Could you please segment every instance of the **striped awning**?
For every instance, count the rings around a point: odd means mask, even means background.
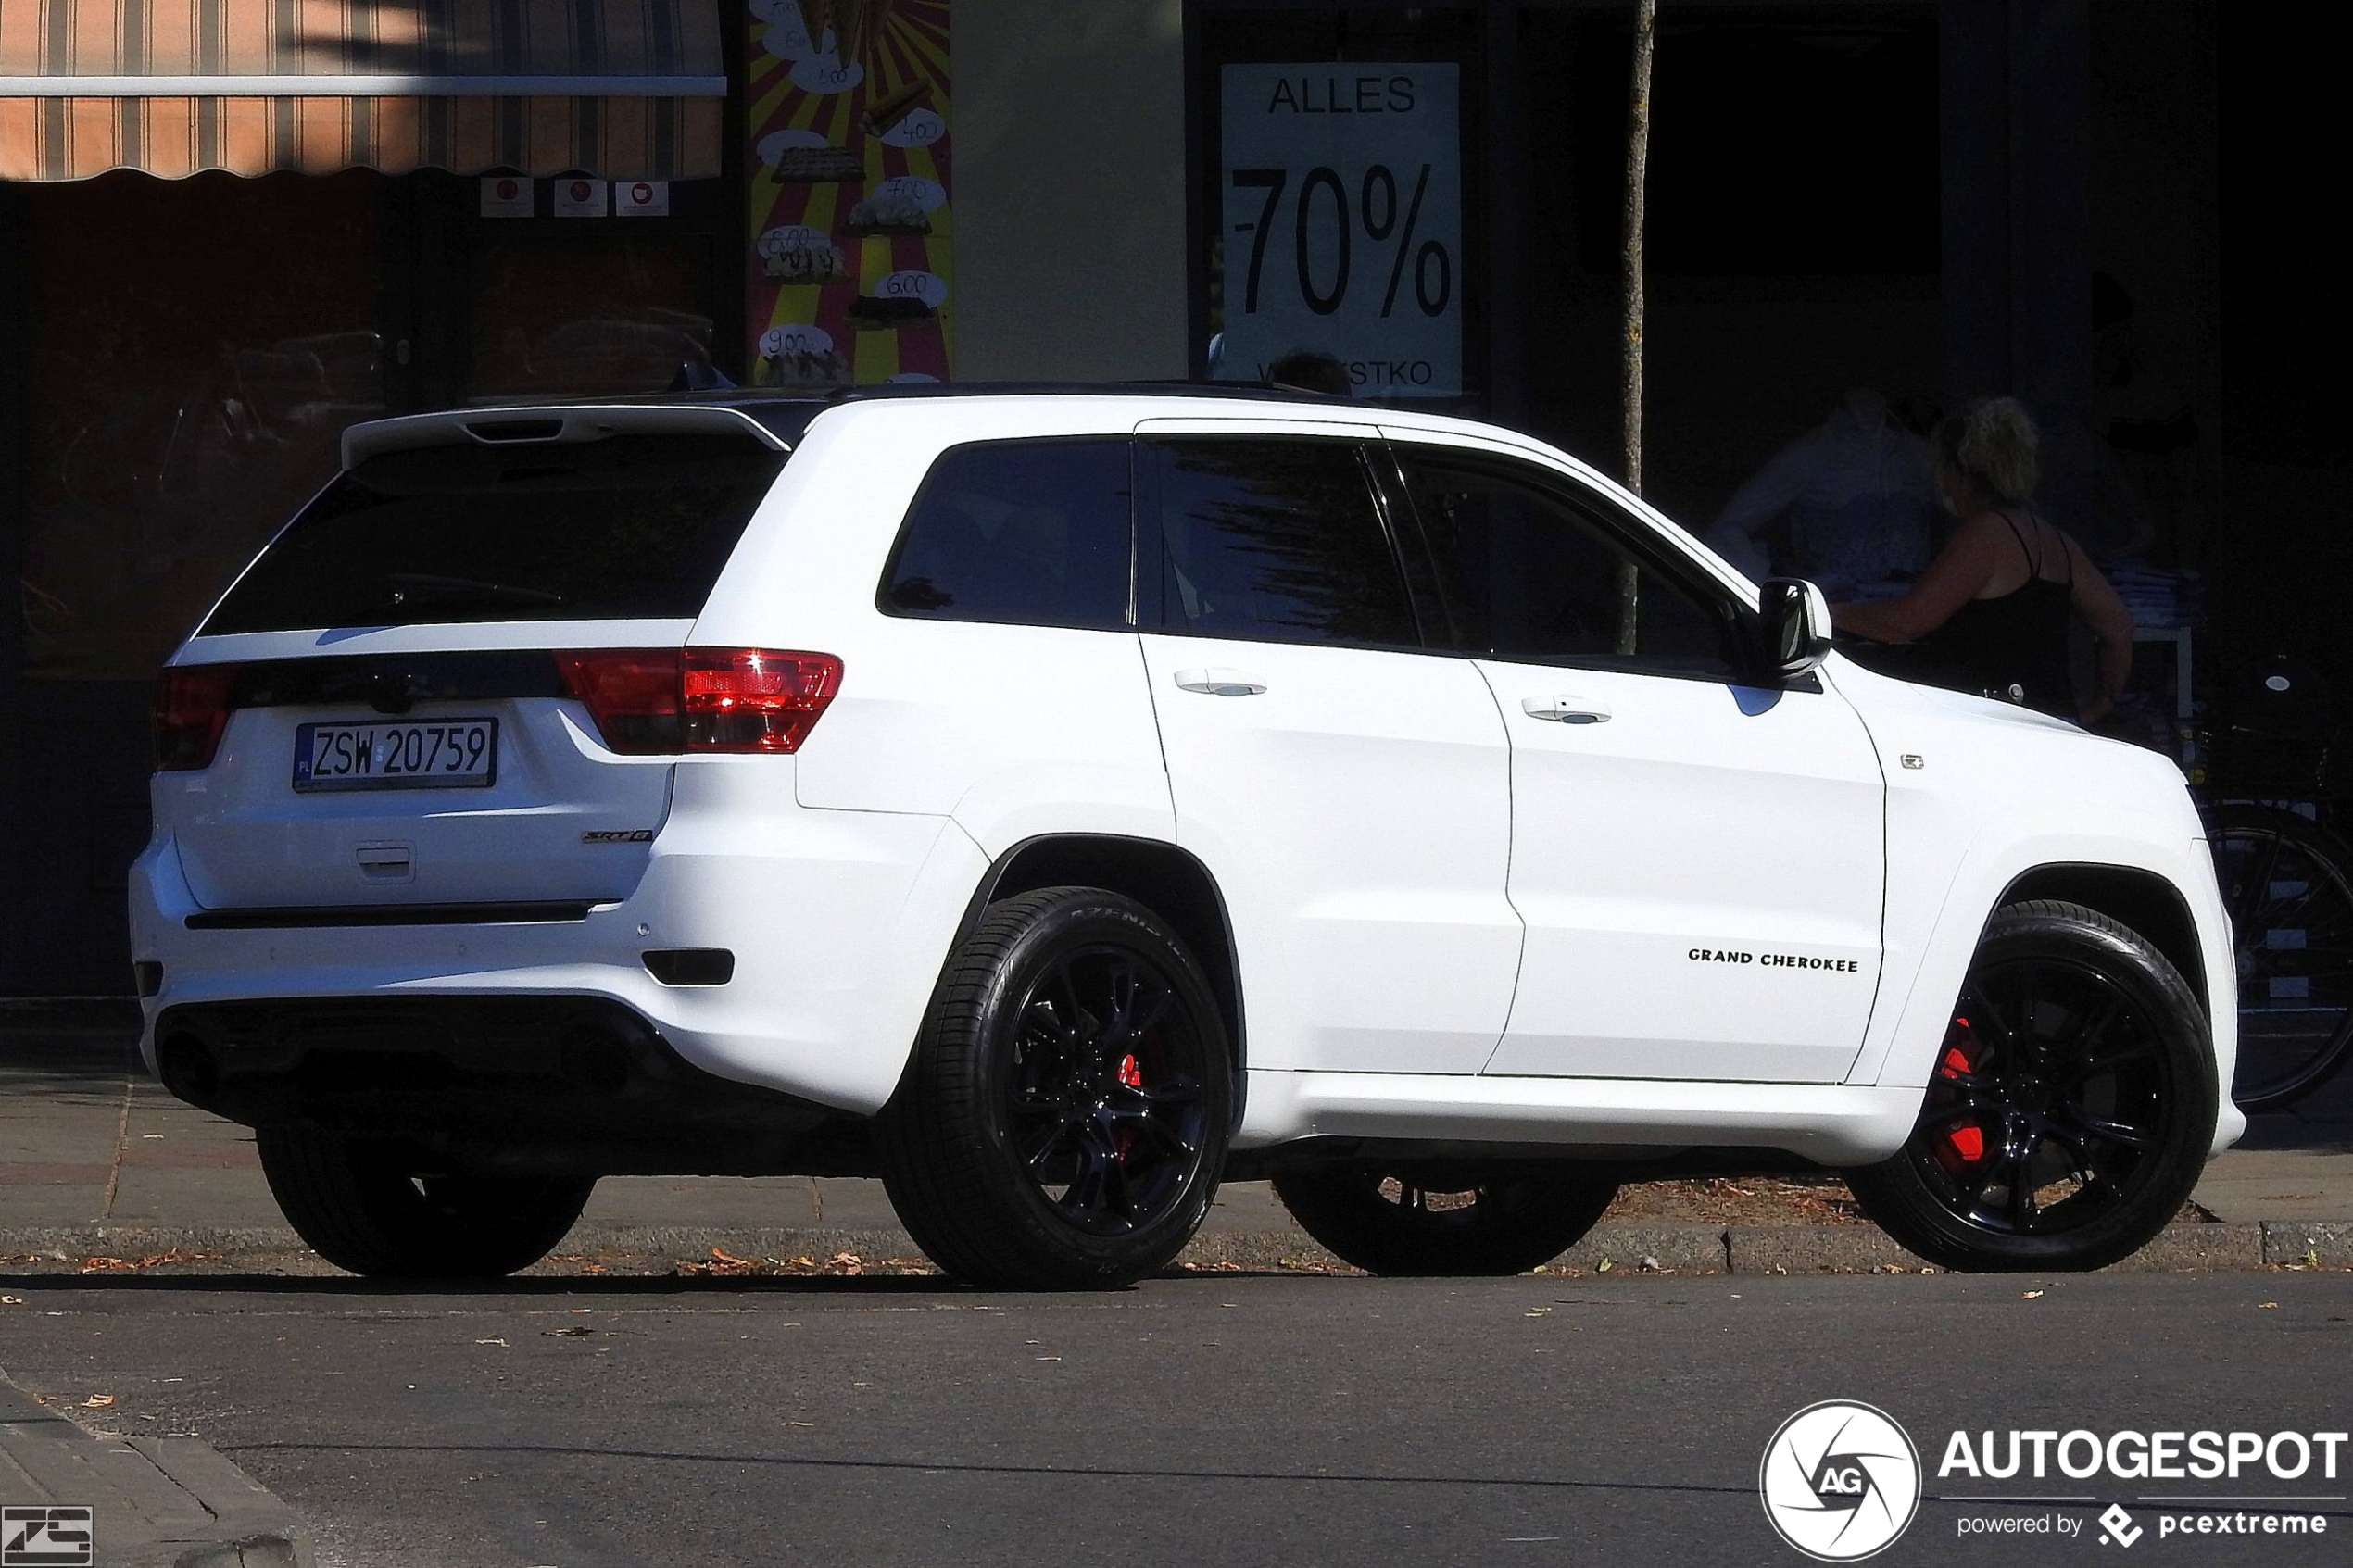
[[[577,170],[610,179],[680,179],[718,175],[725,82],[717,0],[0,0],[0,181],[72,181],[124,167],[171,179],[215,169],[250,177],[281,169],[319,174],[359,166],[397,174],[428,166],[467,174],[500,170],[543,175]]]

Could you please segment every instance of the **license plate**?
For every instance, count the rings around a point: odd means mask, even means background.
[[[304,723],[296,732],[292,783],[296,791],[490,787],[497,778],[497,721],[488,717],[408,722]]]

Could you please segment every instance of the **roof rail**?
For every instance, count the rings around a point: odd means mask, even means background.
[[[839,388],[826,395],[826,402],[838,403],[945,396],[1038,395],[1151,395],[1350,405],[1354,400],[1335,395],[1296,390],[1266,382],[1180,380],[1175,379],[1107,382],[1043,381],[891,383]]]

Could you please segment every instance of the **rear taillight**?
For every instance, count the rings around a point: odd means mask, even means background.
[[[165,669],[157,678],[151,712],[157,771],[201,771],[211,764],[230,715],[237,666],[217,664]]]
[[[568,693],[587,707],[607,746],[622,754],[650,755],[703,752],[788,754],[798,749],[839,687],[843,663],[832,655],[774,650],[692,648],[682,650],[607,650],[560,653],[555,657]]]

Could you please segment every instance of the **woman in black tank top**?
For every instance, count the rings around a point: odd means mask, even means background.
[[[2017,696],[2030,707],[2091,725],[2111,711],[2131,668],[2133,623],[2130,611],[2072,539],[2029,508],[2035,478],[2036,436],[2030,419],[2014,398],[1988,400],[1942,422],[1931,441],[1939,493],[1962,524],[1912,589],[1899,599],[1832,607],[1834,625],[1874,641],[1916,643],[1931,664],[1931,677],[1958,689]],[[2088,624],[2100,644],[2096,689],[2089,701],[2078,704],[2070,677],[2069,622],[2078,617]]]

